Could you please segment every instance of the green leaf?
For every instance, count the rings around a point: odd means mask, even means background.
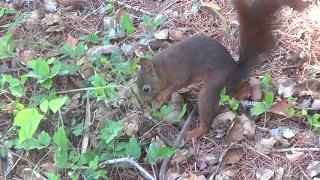
[[[17,97],[21,97],[25,96],[25,88],[20,85],[16,85],[18,86],[9,86],[9,89],[13,96]]]
[[[50,100],[48,106],[49,104],[49,108],[55,113],[63,106],[67,99],[67,96],[63,96],[65,97],[61,97],[54,99]]]
[[[79,57],[83,56],[85,48],[85,46],[84,42],[80,42],[75,49],[75,57]]]
[[[45,174],[49,180],[59,180],[58,176],[52,173],[45,173]]]
[[[14,119],[14,125],[16,125],[20,127],[19,134],[19,138],[20,142],[22,142],[27,139],[30,139],[38,127],[38,126],[40,122],[43,117],[43,115],[39,114],[39,112],[34,108],[27,108],[18,112]]]
[[[155,21],[156,26],[158,26],[163,24],[165,20],[164,20],[163,16],[160,16],[156,18]]]
[[[46,146],[46,147],[49,146],[50,142],[51,142],[51,138],[49,134],[44,131],[42,131],[38,136],[38,140],[40,144]]]
[[[312,115],[312,116],[308,118],[308,121],[311,126],[316,126],[314,125],[318,124],[318,121],[320,117],[320,115],[319,114],[316,114]]]
[[[52,83],[52,79],[50,78],[51,79],[46,79],[46,80],[41,82],[41,84],[44,88],[49,89],[51,88]]]
[[[169,114],[174,110],[174,106],[169,106],[165,105],[163,106],[162,106],[160,110],[163,117],[164,116]]]
[[[150,145],[148,151],[147,150],[147,154],[149,161],[149,162],[151,165],[155,165],[158,157],[158,153],[155,142],[153,141]]]
[[[135,30],[133,23],[133,22],[129,16],[127,15],[129,14],[123,13],[122,12],[121,21],[121,26],[128,34],[132,34]]]
[[[31,150],[34,149],[41,149],[41,147],[39,141],[33,137],[30,139],[28,139],[19,144],[16,145],[16,148],[19,149]]]
[[[117,142],[114,150],[116,151],[120,151],[125,149],[127,145],[127,143],[125,142],[118,142],[118,144]]]
[[[41,77],[37,79],[39,80],[43,80],[39,82],[43,82],[42,81],[49,77],[50,71],[50,70],[48,62],[38,59],[40,60],[36,60],[30,61],[29,60],[28,65],[33,71],[36,75],[36,76]]]
[[[96,169],[98,167],[99,157],[100,156],[96,156],[93,160],[89,162],[89,168],[94,169]]]
[[[137,140],[135,136],[132,136],[129,141],[127,145],[126,144],[125,154],[128,156],[130,156],[136,159],[137,161],[140,158],[141,154],[141,147],[139,143],[138,144]]]
[[[91,43],[96,44],[100,43],[99,42],[99,37],[95,34],[92,33],[88,35],[88,39]]]
[[[187,108],[187,104],[184,104],[182,110],[179,115],[178,119],[180,120],[182,118],[186,112]]]
[[[112,121],[113,120],[106,119],[105,124],[105,128],[101,129],[99,133],[100,135],[98,137],[99,139],[103,139],[105,142],[107,144],[113,140],[114,138],[119,136],[122,135],[122,129],[123,129],[122,125],[122,121],[120,120],[116,122]]]
[[[271,106],[273,104],[274,98],[274,94],[273,93],[269,93],[265,95],[265,101],[268,106]]]
[[[68,154],[67,150],[63,149],[58,149],[56,152],[55,156],[55,160],[57,164],[59,169],[64,169],[67,163],[68,159]]]
[[[294,115],[296,111],[292,108],[290,108],[287,110],[287,114],[290,116],[293,116]]]
[[[271,76],[270,74],[266,74],[266,76],[265,74],[263,78],[263,82],[265,89],[269,90],[268,89],[270,88]]]
[[[79,68],[79,66],[75,64],[66,64],[68,65],[64,65],[59,73],[59,75],[63,75],[67,74],[72,75],[76,74]]]
[[[292,103],[296,102],[298,98],[295,98],[290,96],[289,98],[288,96],[288,102],[292,102]]]
[[[55,133],[54,134],[53,140],[56,145],[59,146],[63,146],[67,145],[67,139],[65,131],[63,127],[59,127],[57,132]]]
[[[73,129],[72,133],[76,136],[82,135],[83,131],[89,127],[90,127],[91,123],[89,122],[83,123],[85,122],[82,122],[78,124],[71,128]]]
[[[113,64],[124,63],[125,61],[125,59],[122,55],[120,49],[115,49],[111,54],[110,59],[110,63]]]
[[[59,74],[60,70],[62,69],[62,65],[59,61],[55,61],[54,65],[51,70],[49,78],[50,77],[51,78],[58,74]]]
[[[301,113],[302,113],[303,116],[307,116],[308,114],[307,110],[303,108]]]
[[[143,20],[146,25],[150,28],[154,27],[155,25],[155,23],[153,23],[152,18],[149,16],[144,14],[143,16]]]
[[[41,112],[42,110],[45,114],[47,112],[49,105],[49,101],[48,100],[44,100],[40,105]]]
[[[162,147],[158,149],[158,154],[157,152],[158,157],[163,158],[167,158],[168,156],[168,158],[172,156],[172,155],[180,149],[176,148],[172,148],[165,146]]]
[[[252,108],[250,110],[252,114],[257,116],[263,113],[268,109],[267,105],[261,102],[258,103]]]
[[[75,51],[72,46],[68,43],[65,43],[63,47],[60,49],[60,53],[64,55],[66,55],[72,58],[75,58],[76,57],[75,52]]]
[[[86,152],[81,154],[80,157],[79,164],[77,165],[81,165],[86,164],[93,160],[94,160],[94,159],[97,155],[94,151],[90,150],[86,151]]]

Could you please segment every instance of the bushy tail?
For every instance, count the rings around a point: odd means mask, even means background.
[[[296,9],[300,9],[304,7],[305,3],[301,0],[235,0],[235,5],[238,15],[240,26],[240,54],[238,63],[238,67],[242,69],[242,71],[248,71],[248,73],[260,64],[260,55],[267,54],[275,47],[276,41],[273,35],[272,31],[277,27],[275,23],[276,18],[275,13],[282,5],[287,5]]]

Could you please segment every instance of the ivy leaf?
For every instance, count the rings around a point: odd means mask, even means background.
[[[127,145],[126,146],[125,153],[128,157],[129,155],[131,156],[137,160],[140,158],[141,154],[141,147],[139,143],[138,144],[137,140],[135,136],[132,136],[129,141]]]
[[[155,165],[157,160],[158,153],[155,142],[153,141],[150,145],[148,151],[147,150],[147,155],[149,159],[149,163],[153,165]]]
[[[63,127],[59,127],[57,132],[55,133],[54,134],[53,141],[54,139],[55,144],[59,146],[63,146],[67,145],[67,139],[65,131]]]
[[[67,96],[63,96],[65,97],[62,97],[50,100],[49,104],[48,104],[50,109],[55,113],[63,106],[67,99]]]
[[[180,149],[176,148],[172,148],[165,146],[162,147],[158,149],[158,154],[157,152],[158,157],[163,158],[171,157],[171,156]]]
[[[129,16],[127,15],[129,14],[123,13],[122,12],[121,21],[121,26],[128,34],[132,34],[135,30],[133,23],[133,22]]]
[[[30,139],[38,127],[40,122],[43,117],[43,115],[39,114],[39,112],[34,108],[27,108],[18,112],[14,119],[14,124],[20,127],[19,134],[19,138],[20,142],[23,142],[25,140]]]
[[[50,142],[51,142],[51,138],[49,134],[44,131],[42,131],[38,136],[38,140],[40,144],[46,146],[46,147],[49,146]]]

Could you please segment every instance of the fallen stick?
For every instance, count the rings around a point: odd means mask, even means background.
[[[182,141],[186,132],[189,130],[191,123],[191,121],[194,115],[197,108],[197,105],[195,105],[192,110],[188,117],[177,138],[174,144],[175,149],[176,148],[180,147]],[[169,162],[171,157],[169,158],[165,158],[161,166],[159,176],[159,180],[165,180],[165,171]]]
[[[105,161],[99,164],[98,167],[101,168],[105,167],[107,165],[120,163],[124,163],[126,162],[131,164],[137,168],[141,173],[142,176],[148,180],[157,180],[141,166],[133,159],[135,158],[129,157],[124,157],[126,158],[121,158],[110,160]]]
[[[311,152],[309,151],[316,152],[320,152],[320,147],[315,147],[311,148],[283,148],[275,150],[277,152],[292,152],[290,151],[295,152],[293,151],[300,152]]]

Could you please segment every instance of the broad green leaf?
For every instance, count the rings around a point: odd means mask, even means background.
[[[184,104],[182,110],[179,115],[178,119],[180,120],[182,118],[186,112],[187,108],[187,104]]]
[[[52,84],[52,79],[50,78],[48,79],[47,79],[43,81],[42,80],[40,84],[42,84],[40,85],[47,89],[50,89]]]
[[[301,112],[303,116],[309,115],[308,114],[307,110],[303,108]]]
[[[73,127],[71,128],[73,129],[72,133],[76,136],[82,135],[83,131],[89,127],[90,127],[91,123],[89,122],[82,122],[78,124],[77,124]]]
[[[52,173],[45,173],[45,174],[49,180],[59,180],[58,176]]]
[[[165,20],[164,20],[163,16],[158,16],[157,18],[156,16],[155,22],[156,26],[162,25],[163,24]]]
[[[27,108],[18,112],[14,119],[14,125],[16,125],[20,127],[19,134],[19,139],[21,143],[27,139],[30,139],[38,127],[40,122],[43,117],[43,115],[39,114],[39,112],[34,108]]]
[[[273,104],[274,98],[274,94],[272,93],[267,93],[265,96],[265,101],[268,106],[271,106]]]
[[[120,49],[115,49],[111,54],[110,59],[110,63],[113,64],[124,63],[126,60],[125,59],[121,53]]]
[[[155,142],[153,141],[150,145],[148,151],[147,150],[147,155],[149,159],[149,163],[153,165],[155,165],[157,160],[158,154],[158,153]]]
[[[100,43],[99,42],[99,37],[95,34],[91,33],[93,34],[89,34],[88,37],[88,39],[91,43],[96,44]]]
[[[129,34],[133,33],[135,30],[133,23],[133,22],[129,16],[127,15],[129,14],[123,13],[122,12],[121,21],[121,27]]]
[[[68,159],[68,154],[67,150],[63,149],[58,149],[55,154],[55,160],[57,164],[59,169],[64,169],[67,163]]]
[[[296,111],[292,108],[290,108],[287,110],[287,114],[290,116],[293,116],[294,115]]]
[[[96,156],[93,160],[89,162],[89,168],[94,169],[96,169],[98,165],[99,160],[99,156]]]
[[[63,146],[67,145],[67,139],[65,131],[63,127],[59,127],[57,132],[54,133],[54,135],[53,139],[54,143],[58,146]]]
[[[97,156],[96,152],[95,152],[91,150],[87,151],[86,152],[81,154],[80,156],[79,165],[87,164],[91,161]]]
[[[18,86],[9,86],[9,89],[13,96],[17,97],[21,97],[25,96],[25,88],[20,85],[16,85]]]
[[[76,74],[79,68],[79,66],[75,64],[66,64],[68,65],[64,65],[59,73],[59,75],[63,75],[68,74],[72,75]]]
[[[76,54],[75,56],[75,51],[70,44],[66,43],[65,43],[63,47],[60,49],[60,53],[64,55],[66,55],[72,58],[75,58]]]
[[[47,112],[49,105],[49,101],[48,100],[44,100],[40,105],[40,109],[45,113]]]
[[[30,139],[28,139],[19,144],[17,144],[15,148],[20,149],[30,150],[35,149],[41,149],[41,146],[38,140],[33,137]]]
[[[265,89],[269,90],[268,89],[270,88],[271,76],[270,74],[266,74],[266,76],[265,74],[263,78],[263,82]]]
[[[152,18],[149,16],[144,14],[143,16],[143,20],[146,25],[150,28],[152,28],[156,25],[155,22],[153,24]]]
[[[80,42],[75,49],[75,57],[79,57],[83,56],[85,48],[85,46],[84,42]]]
[[[57,75],[57,73],[58,75],[61,69],[62,69],[62,65],[59,61],[55,61],[54,65],[51,70],[49,78],[50,77],[51,78]]]
[[[140,158],[141,154],[141,147],[139,143],[138,144],[137,140],[135,136],[132,136],[129,141],[127,145],[125,150],[125,154],[128,156],[130,156],[136,159],[137,161]]]
[[[46,146],[46,147],[49,146],[50,142],[51,142],[51,138],[49,134],[44,131],[42,131],[38,136],[38,140],[40,144]]]
[[[265,104],[261,102],[258,103],[252,108],[250,110],[252,114],[257,116],[263,113],[268,109],[266,104]]]
[[[118,144],[117,142],[114,150],[116,151],[120,151],[125,149],[127,145],[127,143],[125,142],[118,142]]]
[[[172,148],[165,146],[163,147],[162,147],[158,149],[158,154],[157,152],[158,157],[163,158],[171,157],[171,156],[180,149],[176,148]]]
[[[107,119],[106,118],[105,124],[105,128],[104,128],[101,130],[100,130],[98,138],[101,139],[103,139],[105,142],[107,144],[113,140],[114,138],[119,136],[122,135],[122,131],[123,127],[122,125],[122,121],[119,121],[121,120],[115,122],[111,120]]]
[[[55,113],[64,105],[67,99],[67,96],[63,96],[65,97],[61,97],[54,99],[50,100],[49,103],[49,108]]]

